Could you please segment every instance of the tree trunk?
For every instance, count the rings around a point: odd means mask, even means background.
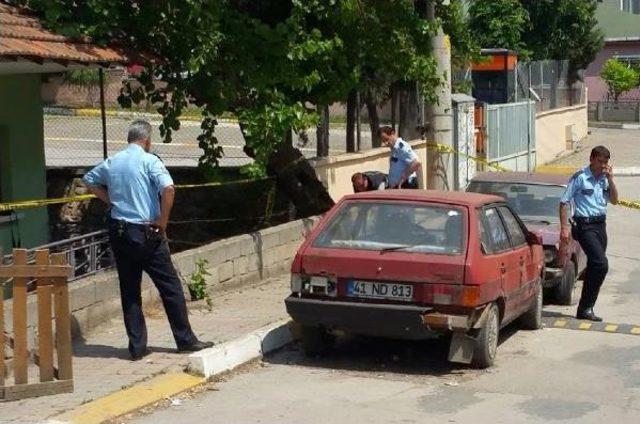
[[[368,90],[365,96],[365,101],[368,113],[370,128],[371,129],[372,145],[373,148],[381,146],[380,139],[378,135],[378,131],[380,126],[380,121],[377,108],[377,104],[371,92]]]
[[[417,84],[411,81],[403,84],[399,92],[399,127],[398,134],[405,140],[412,140],[420,138],[421,136],[419,129],[420,123],[418,93]]]
[[[316,132],[317,146],[317,150],[316,155],[319,157],[327,157],[329,154],[329,105],[319,105],[318,109],[320,113],[320,120]]]
[[[356,110],[356,91],[352,90],[349,94],[347,101],[346,132],[346,152],[355,152],[355,136],[354,132],[355,128]]]

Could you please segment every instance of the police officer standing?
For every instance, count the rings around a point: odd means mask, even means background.
[[[587,257],[587,266],[580,300],[577,311],[576,318],[594,321],[603,321],[600,317],[596,316],[593,309],[603,282],[608,271],[608,261],[606,255],[607,242],[606,221],[607,203],[618,204],[618,193],[613,176],[612,168],[609,164],[610,154],[609,150],[603,146],[598,146],[592,149],[590,157],[590,165],[580,170],[572,176],[560,203],[561,243],[567,244],[569,240],[569,224],[571,224],[571,233],[581,246]],[[574,215],[570,221],[567,216],[572,203],[574,207]]]
[[[419,162],[416,154],[407,142],[397,136],[394,130],[389,126],[384,126],[379,129],[379,135],[382,143],[391,149],[389,174],[387,188],[408,188],[415,189],[419,188],[417,173],[421,168],[421,163]]]
[[[109,206],[108,224],[111,246],[115,256],[120,285],[121,300],[126,330],[129,340],[129,351],[133,360],[139,360],[147,354],[147,331],[141,303],[141,280],[143,270],[149,275],[159,291],[179,352],[192,352],[213,346],[212,342],[200,342],[190,327],[185,299],[181,283],[173,266],[165,233],[175,194],[173,180],[159,158],[150,153],[152,127],[147,121],[137,120],[131,124],[128,133],[128,147],[106,160],[86,174],[83,180],[88,185],[88,190]]]

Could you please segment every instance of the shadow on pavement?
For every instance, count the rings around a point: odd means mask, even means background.
[[[98,344],[86,344],[82,342],[74,343],[74,357],[95,358],[107,358],[124,359],[129,360],[131,357],[127,348],[123,348]],[[151,353],[176,353],[176,349],[161,347],[155,347],[151,346],[148,348]]]

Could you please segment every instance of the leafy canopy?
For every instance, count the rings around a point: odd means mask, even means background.
[[[616,59],[609,59],[603,67],[600,75],[607,84],[609,95],[614,98],[615,101],[618,101],[619,97],[625,92],[640,86],[640,73],[637,69],[632,68]]]

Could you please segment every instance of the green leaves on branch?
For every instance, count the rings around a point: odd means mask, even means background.
[[[609,59],[602,68],[600,75],[607,85],[609,94],[616,102],[622,94],[637,87],[640,87],[640,71],[629,66],[615,59]]]

